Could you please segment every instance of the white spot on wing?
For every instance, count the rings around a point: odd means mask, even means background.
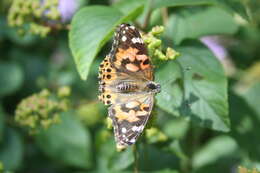
[[[124,37],[123,35],[122,40],[124,43],[127,39],[127,37],[125,36]]]
[[[132,131],[137,131],[138,127],[137,126],[133,126],[132,129]]]
[[[137,39],[135,37],[130,40],[135,44],[137,41]]]
[[[133,108],[139,105],[139,103],[135,101],[133,101],[126,104],[127,109],[128,108]]]
[[[134,30],[136,28],[134,26],[130,26],[130,28]]]
[[[144,126],[142,124],[141,126],[137,127],[139,126],[134,126],[132,127],[132,131],[136,131],[139,132],[143,130]]]
[[[125,27],[126,30],[130,29],[128,28],[130,27]]]
[[[122,33],[125,34],[126,32],[124,29]]]
[[[122,127],[124,128],[121,129],[122,133],[126,133],[127,129],[126,131],[126,128]]]
[[[142,39],[138,37],[135,37],[130,40],[135,44],[136,43],[143,43]]]
[[[133,138],[128,142],[135,143],[137,141]]]

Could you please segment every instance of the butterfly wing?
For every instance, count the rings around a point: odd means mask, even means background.
[[[120,149],[126,148],[129,145],[131,145],[135,143],[142,132],[150,116],[152,109],[154,101],[153,95],[147,95],[145,96],[138,96],[132,98],[135,98],[127,101],[127,102],[115,104],[109,107],[109,117],[112,119],[116,143],[117,143],[117,148]]]
[[[150,57],[148,56],[148,52],[146,46],[143,41],[139,32],[134,26],[127,24],[121,24],[116,30],[112,47],[112,49],[109,55],[111,58],[110,60],[113,65],[117,70],[119,72],[123,72],[127,73],[131,75],[135,74],[142,78],[149,80],[153,80],[153,72],[152,74],[153,69],[151,63]]]
[[[118,148],[123,148],[136,142],[137,139],[143,130],[151,113],[154,102],[154,93],[149,93],[142,90],[143,86],[148,82],[153,80],[153,70],[149,56],[148,56],[146,47],[139,32],[135,27],[128,24],[121,24],[117,29],[115,33],[114,40],[111,52],[102,62],[99,69],[99,89],[100,93],[99,98],[106,105],[110,105],[109,110],[109,116],[113,122],[115,137]],[[132,90],[129,92],[125,92],[116,88],[121,85],[119,83],[129,82],[137,86],[136,90]]]

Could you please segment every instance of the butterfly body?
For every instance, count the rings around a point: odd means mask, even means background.
[[[113,44],[111,52],[106,57],[100,65],[99,72],[99,89],[100,93],[99,98],[105,105],[109,105],[108,112],[110,118],[112,119],[117,147],[121,149],[135,143],[143,130],[151,113],[154,102],[154,95],[160,91],[160,85],[153,81],[153,66],[151,65],[151,61],[147,53],[147,50],[139,32],[135,27],[128,24],[121,24],[116,30]]]

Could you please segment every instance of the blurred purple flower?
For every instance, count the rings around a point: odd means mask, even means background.
[[[68,22],[70,21],[73,16],[80,6],[81,4],[79,0],[59,0],[59,2],[58,9],[61,14],[61,19],[63,23]]]
[[[205,44],[213,53],[218,59],[222,61],[228,57],[228,53],[224,46],[221,45],[217,36],[207,36],[200,38],[201,42]]]
[[[212,52],[220,61],[222,63],[225,70],[226,74],[232,76],[235,72],[235,67],[231,58],[229,55],[227,49],[220,43],[222,42],[219,36],[207,36],[200,38],[201,42],[207,46]]]

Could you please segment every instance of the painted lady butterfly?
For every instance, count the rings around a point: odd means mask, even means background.
[[[148,55],[146,47],[138,30],[134,26],[127,24],[121,24],[116,30],[111,52],[106,57],[100,65],[99,70],[99,89],[100,93],[99,98],[105,105],[109,105],[108,112],[110,118],[112,119],[116,143],[118,149],[123,149],[132,144],[134,144],[142,132],[148,120],[152,110],[154,102],[154,95],[160,91],[160,84],[155,83],[153,80],[153,66],[151,65],[151,61]]]

